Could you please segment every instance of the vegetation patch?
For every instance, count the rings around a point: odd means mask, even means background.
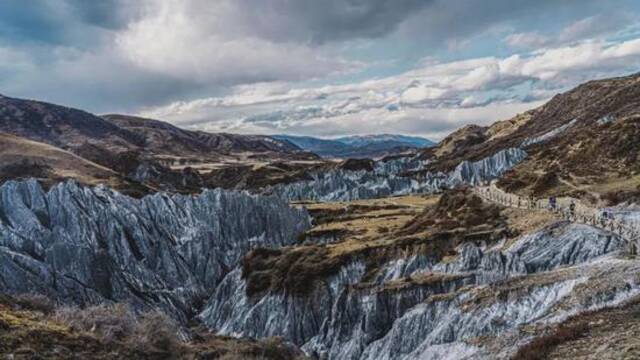
[[[4,165],[0,167],[0,183],[10,179],[40,178],[39,179],[47,178],[52,175],[52,171],[51,167],[41,162],[31,161],[27,159],[20,160],[21,161]]]
[[[251,251],[244,257],[242,264],[242,274],[247,283],[246,293],[251,297],[272,290],[283,290],[295,295],[307,295],[314,287],[315,281],[325,278],[337,272],[346,262],[346,257],[328,257],[329,252],[326,246],[314,245],[296,248],[272,249],[259,248]]]
[[[547,359],[551,352],[558,346],[564,343],[582,338],[588,332],[589,328],[587,323],[580,322],[580,323],[569,325],[560,325],[551,334],[536,338],[525,346],[521,347],[512,359],[515,360],[542,360]]]
[[[443,194],[435,207],[425,209],[422,213],[406,224],[400,232],[402,234],[413,234],[428,230],[435,230],[447,231],[460,228],[470,230],[481,226],[485,228],[492,229],[500,228],[506,225],[505,219],[501,215],[501,207],[492,203],[484,202],[481,198],[474,194],[469,189],[449,190]]]
[[[137,314],[124,304],[99,305],[85,308],[65,307],[51,309],[47,308],[47,313],[30,309],[34,307],[42,309],[42,304],[46,298],[39,295],[29,295],[14,297],[3,294],[0,298],[0,357],[23,359],[191,359],[263,359],[286,360],[304,358],[302,353],[279,338],[271,338],[259,340],[239,339],[214,335],[199,326],[181,330],[175,322],[162,313],[155,311]],[[191,340],[185,342],[179,333],[190,333]]]
[[[395,280],[389,281],[379,286],[373,283],[364,282],[354,285],[354,289],[363,290],[374,289],[378,291],[390,291],[394,292],[406,289],[412,289],[416,287],[422,287],[438,289],[447,289],[446,284],[457,283],[463,285],[461,281],[472,276],[467,274],[428,273],[424,273],[422,274],[416,274]]]
[[[610,206],[614,206],[623,203],[627,202],[632,203],[640,203],[640,185],[634,190],[623,190],[611,191],[603,194],[601,198]]]
[[[506,219],[501,213],[501,208],[496,205],[484,202],[469,190],[452,190],[441,196],[436,202],[423,200],[427,207],[414,207],[403,203],[402,199],[390,198],[386,201],[397,201],[391,207],[401,206],[402,210],[390,210],[381,203],[368,208],[362,204],[323,206],[321,212],[315,211],[316,223],[319,215],[322,223],[308,233],[345,231],[344,238],[330,244],[297,246],[278,249],[254,249],[246,255],[242,263],[243,277],[247,283],[247,295],[253,297],[272,291],[282,291],[298,296],[307,296],[323,281],[335,274],[346,264],[356,261],[363,261],[367,267],[363,282],[370,281],[384,264],[391,260],[411,254],[422,255],[438,260],[455,254],[455,248],[463,242],[493,242],[508,234]],[[398,212],[412,210],[405,214]],[[309,209],[313,212],[313,206],[309,205]]]

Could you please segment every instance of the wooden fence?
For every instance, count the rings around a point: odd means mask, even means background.
[[[619,236],[626,241],[629,253],[635,255],[637,251],[640,238],[640,229],[633,227],[633,226],[611,216],[604,216],[604,212],[600,209],[587,206],[575,199],[566,197],[558,198],[554,207],[547,199],[539,199],[531,197],[525,197],[505,192],[492,185],[472,188],[477,195],[486,200],[508,207],[527,209],[532,211],[539,210],[548,211],[563,219],[568,221],[590,225],[615,234]],[[573,202],[573,210],[570,208]]]

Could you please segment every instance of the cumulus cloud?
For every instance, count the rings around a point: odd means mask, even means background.
[[[147,109],[140,114],[146,116],[167,119],[184,126],[221,131],[276,133],[283,132],[324,134],[328,136],[356,133],[360,131],[387,132],[399,131],[424,134],[436,138],[467,122],[486,121],[491,114],[493,121],[515,115],[515,111],[522,111],[536,106],[556,93],[591,78],[616,75],[631,71],[640,65],[640,38],[618,43],[590,41],[566,47],[513,55],[503,58],[489,57],[442,63],[427,62],[423,66],[396,76],[340,85],[285,90],[286,86],[269,85],[237,88],[228,96],[173,103],[166,106]],[[452,116],[462,116],[454,121]]]
[[[616,32],[620,31],[635,20],[633,16],[624,13],[614,12],[606,15],[600,14],[583,18],[571,23],[562,29],[559,33],[551,34],[543,34],[537,31],[517,33],[508,35],[503,41],[514,48],[533,49],[543,47],[554,47],[568,44],[587,39],[601,39],[606,36]]]
[[[622,8],[633,8],[631,0],[621,0],[621,10],[600,15],[609,6],[598,0],[487,0],[298,0],[112,0],[98,1],[66,0],[33,0],[33,7],[17,1],[0,1],[0,92],[10,95],[40,99],[100,112],[136,112],[194,128],[252,133],[279,132],[336,135],[364,132],[405,132],[438,135],[465,121],[472,121],[473,113],[506,117],[586,79],[636,70],[639,50],[631,35],[612,40],[608,36],[627,29],[636,20]],[[564,26],[558,35],[542,31],[547,23]]]
[[[221,8],[220,13],[208,9],[213,14],[211,19],[197,14],[204,9],[205,2],[190,2],[170,0],[164,2],[143,18],[129,25],[126,30],[116,35],[115,43],[122,56],[142,68],[199,83],[221,82],[231,84],[281,80],[298,80],[322,76],[355,68],[357,64],[334,57],[330,58],[318,50],[305,45],[290,43],[274,43],[258,37],[238,37],[236,33],[229,36],[213,30],[219,26],[217,22],[218,18],[225,18],[224,10],[231,5],[224,2],[214,3],[206,2],[210,8]]]

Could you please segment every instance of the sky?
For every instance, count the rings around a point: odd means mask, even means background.
[[[423,136],[437,141],[459,127],[471,123],[485,125],[541,105],[553,96],[588,80],[630,74],[640,71],[640,1],[628,0],[169,0],[1,0],[0,5],[0,95],[34,99],[80,108],[97,114],[126,113],[168,121],[183,128],[251,134],[289,134],[331,137],[359,134],[393,133]]]

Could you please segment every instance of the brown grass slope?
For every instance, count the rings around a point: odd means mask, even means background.
[[[101,305],[83,309],[77,308],[57,308],[47,299],[39,295],[23,295],[15,297],[0,295],[0,357],[10,359],[183,359],[187,360],[204,359],[263,359],[284,360],[303,359],[302,352],[276,338],[258,340],[240,339],[213,335],[200,327],[189,328],[192,340],[187,341],[180,340],[178,329],[168,317],[158,312],[135,314],[124,304]]]
[[[141,185],[133,183],[125,179],[118,173],[108,168],[85,159],[70,152],[47,144],[0,132],[0,183],[10,179],[37,178],[47,187],[57,182],[67,179],[74,179],[85,185],[91,185],[104,184],[131,195],[143,194],[150,190]]]
[[[141,146],[143,139],[131,132],[92,114],[79,110],[43,102],[5,97],[0,95],[0,131],[66,149],[73,149],[85,143],[91,143],[113,151],[121,151],[135,149]]]
[[[376,205],[368,212],[370,218],[357,218],[356,215],[362,215],[362,206],[351,206],[347,212],[337,209],[321,212],[311,211],[322,219],[320,226],[324,229],[340,230],[342,228],[332,226],[330,217],[335,216],[335,221],[344,225],[344,237],[335,242],[321,245],[301,245],[278,249],[254,249],[245,256],[242,264],[243,276],[247,281],[247,292],[251,297],[270,291],[283,291],[300,296],[308,295],[329,276],[335,274],[345,265],[354,260],[363,260],[367,266],[365,281],[376,274],[381,265],[393,259],[411,254],[422,254],[438,260],[448,255],[454,255],[457,246],[465,242],[491,242],[503,237],[509,230],[505,219],[497,206],[484,202],[467,189],[445,192],[436,203],[428,204],[423,211],[414,212],[412,216],[404,216],[402,209],[381,207]],[[391,216],[385,218],[385,211]]]
[[[102,116],[104,119],[145,139],[145,150],[150,153],[156,155],[191,156],[198,156],[212,159],[224,155],[246,152],[259,153],[271,153],[275,158],[277,155],[303,159],[313,159],[318,158],[311,154],[303,151],[292,143],[273,139],[267,136],[255,135],[243,135],[224,133],[209,133],[201,131],[192,131],[181,129],[168,123],[157,120],[124,115],[111,114]]]
[[[433,160],[430,170],[451,170],[463,160],[475,161],[490,156],[503,149],[520,146],[525,139],[537,137],[575,120],[573,125],[556,137],[546,142],[525,147],[529,156],[500,182],[500,186],[509,190],[545,196],[553,194],[567,194],[606,198],[609,191],[636,191],[640,181],[629,181],[640,174],[640,73],[628,76],[587,82],[570,91],[555,96],[545,105],[507,120],[498,122],[488,127],[470,126],[460,129],[446,138],[436,147],[423,152],[423,156]],[[620,183],[620,185],[603,189],[602,184]],[[613,121],[601,121],[607,118]]]

